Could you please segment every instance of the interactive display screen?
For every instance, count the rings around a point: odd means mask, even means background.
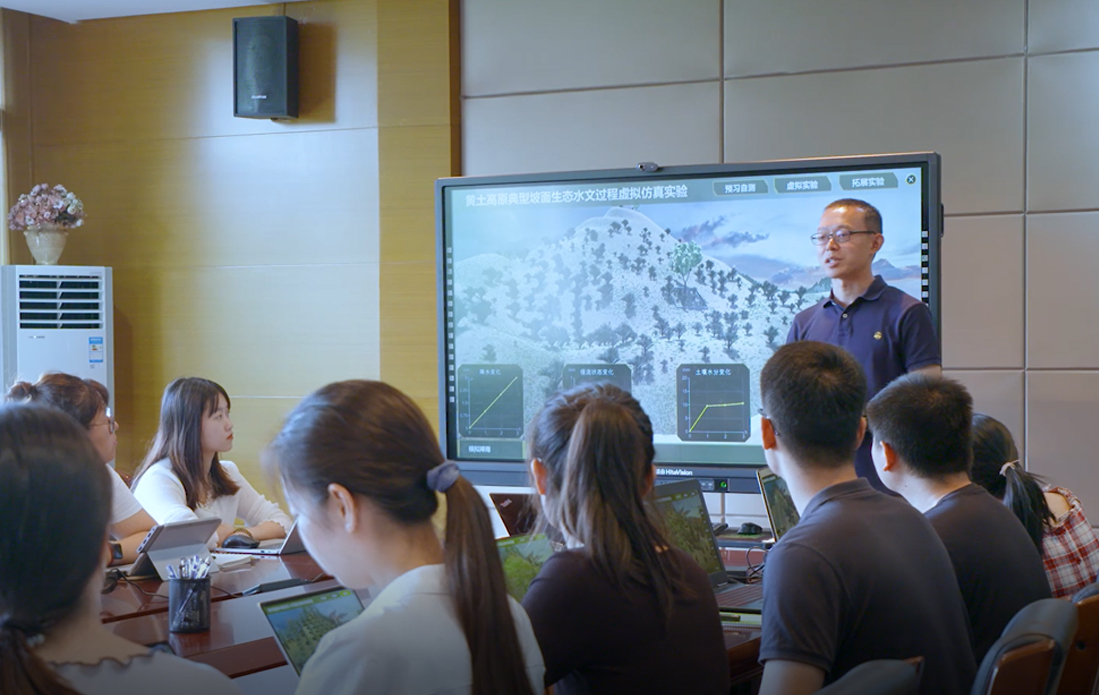
[[[582,382],[607,381],[633,392],[653,422],[659,475],[670,477],[706,474],[763,465],[759,428],[759,373],[766,360],[784,343],[795,315],[829,296],[831,282],[819,265],[818,248],[810,239],[827,204],[855,197],[876,206],[882,214],[884,243],[872,267],[888,283],[928,303],[938,321],[938,245],[941,226],[938,156],[928,153],[661,169],[651,174],[633,170],[441,180],[437,183],[441,416],[447,456],[469,470],[506,470],[484,464],[525,461],[525,428],[548,397]]]

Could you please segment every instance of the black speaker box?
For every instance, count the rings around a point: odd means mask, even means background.
[[[249,118],[298,118],[298,23],[294,19],[283,16],[237,18],[233,19],[234,45],[234,116]]]

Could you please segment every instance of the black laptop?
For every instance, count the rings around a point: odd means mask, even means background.
[[[695,478],[655,486],[653,494],[653,504],[662,514],[670,542],[693,557],[709,576],[720,610],[739,613],[761,613],[763,597],[762,584],[745,584],[730,577],[726,570],[718,548],[710,518],[699,482]]]

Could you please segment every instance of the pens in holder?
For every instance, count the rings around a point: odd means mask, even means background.
[[[208,574],[212,561],[210,557],[203,559],[195,557],[181,559],[179,563],[179,572],[176,576],[174,565],[169,567],[169,628],[171,632],[197,632],[209,629],[210,619],[210,582]]]

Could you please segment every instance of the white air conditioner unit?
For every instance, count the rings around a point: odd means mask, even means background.
[[[0,309],[2,316],[0,351],[4,391],[18,380],[34,382],[46,371],[64,372],[102,382],[109,390],[114,401],[112,272],[110,267],[75,266],[9,265],[0,267]]]

